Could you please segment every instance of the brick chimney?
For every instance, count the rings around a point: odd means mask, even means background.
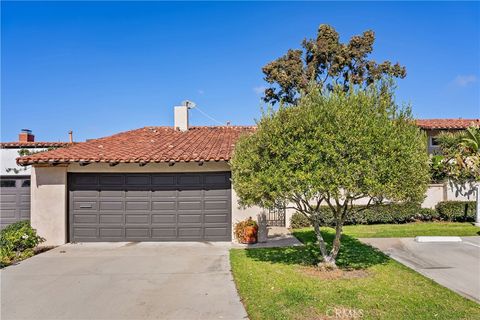
[[[27,129],[22,129],[20,133],[19,134],[19,139],[18,137],[19,142],[34,142],[34,135],[33,135],[31,130]]]

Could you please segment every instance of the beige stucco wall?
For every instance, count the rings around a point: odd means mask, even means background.
[[[436,204],[439,202],[444,201],[446,200],[446,196],[444,184],[430,184],[426,192],[426,196],[424,200],[421,205],[422,208],[435,208]]]
[[[38,234],[47,240],[42,245],[50,246],[51,245],[60,245],[66,243],[67,217],[67,168],[58,166],[56,167],[33,167],[31,170],[31,224],[36,229]]]

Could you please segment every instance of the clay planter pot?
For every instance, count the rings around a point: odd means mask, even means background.
[[[244,243],[249,244],[253,244],[257,242],[257,234],[258,230],[257,227],[253,226],[246,226],[244,230]]]

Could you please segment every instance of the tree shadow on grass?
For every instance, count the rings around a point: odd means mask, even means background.
[[[272,248],[246,249],[246,255],[250,258],[259,261],[284,264],[295,264],[309,266],[315,265],[321,260],[318,246],[316,243],[316,238],[313,230],[309,229],[302,229],[294,232],[294,235],[306,246],[300,247]],[[383,264],[387,263],[390,259],[384,254],[378,250],[357,240],[357,239],[347,235],[342,235],[342,239],[340,252],[337,258],[337,265],[343,269],[364,269],[374,265]],[[327,244],[327,246],[330,250],[334,235],[330,232],[321,232]]]

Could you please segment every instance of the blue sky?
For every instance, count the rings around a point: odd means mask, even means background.
[[[32,128],[38,140],[58,141],[67,139],[67,133],[71,128],[77,141],[150,125],[173,125],[173,106],[185,99],[193,100],[206,113],[221,122],[230,121],[235,125],[252,124],[260,115],[262,105],[258,91],[266,85],[260,67],[284,54],[289,48],[298,48],[304,37],[314,37],[319,24],[332,24],[339,32],[343,41],[368,29],[374,29],[377,38],[372,59],[398,61],[407,67],[407,78],[398,81],[397,100],[411,103],[415,116],[423,118],[464,117],[480,117],[480,3],[414,2],[397,3],[385,2],[358,3],[298,2],[195,3],[129,2],[1,2],[1,141],[15,141],[20,128]],[[212,125],[216,123],[193,109],[190,120],[193,125]]]

